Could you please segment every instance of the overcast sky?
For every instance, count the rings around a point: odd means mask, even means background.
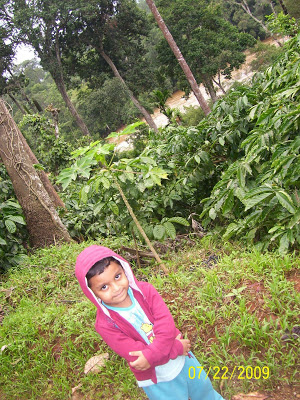
[[[19,45],[17,49],[15,59],[14,57],[15,64],[19,64],[26,60],[29,60],[34,58],[35,56],[32,47],[23,45]]]

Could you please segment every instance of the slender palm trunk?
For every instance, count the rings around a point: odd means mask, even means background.
[[[155,4],[153,0],[146,0],[146,4],[147,3],[155,19],[165,38],[169,44],[185,75],[191,87],[193,92],[205,114],[208,115],[211,111],[208,105],[201,92],[194,76],[175,41],[168,29]]]
[[[150,127],[152,129],[156,132],[158,132],[158,129],[150,114],[148,112],[139,102],[127,85],[123,79],[115,65],[111,59],[104,51],[102,48],[98,48],[100,54],[111,68],[116,78],[118,78],[122,85],[122,86],[134,104],[139,110],[143,115],[146,121]]]

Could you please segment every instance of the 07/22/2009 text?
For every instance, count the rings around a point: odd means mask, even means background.
[[[195,368],[193,366],[189,368],[189,379],[200,379],[201,373],[205,374],[205,378],[206,380],[210,372],[214,371],[213,379],[218,380],[231,380],[236,374],[238,379],[257,379],[255,380],[262,379],[268,379],[270,375],[269,367],[265,366],[264,367],[256,366],[255,367],[249,366],[243,367],[245,366],[235,366],[230,370],[227,366],[219,367],[220,366],[209,367],[207,372],[204,371],[204,367],[200,366]]]

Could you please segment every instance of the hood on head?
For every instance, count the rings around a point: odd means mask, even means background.
[[[129,282],[129,286],[141,292],[136,283],[136,279],[132,271],[128,262],[122,257],[107,247],[95,245],[91,245],[83,250],[78,256],[76,261],[75,272],[76,278],[77,278],[83,292],[89,300],[93,302],[98,308],[100,307],[105,313],[105,314],[109,315],[107,308],[102,305],[101,300],[96,297],[92,291],[88,286],[87,282],[86,275],[91,267],[97,262],[104,258],[109,257],[113,257],[118,260],[121,264],[124,270],[126,275]]]

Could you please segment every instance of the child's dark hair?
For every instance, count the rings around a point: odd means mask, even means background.
[[[111,262],[115,262],[121,266],[122,266],[120,262],[116,259],[114,257],[110,256],[102,259],[94,264],[90,269],[86,275],[87,281],[89,286],[89,280],[96,275],[100,275],[110,264]]]

